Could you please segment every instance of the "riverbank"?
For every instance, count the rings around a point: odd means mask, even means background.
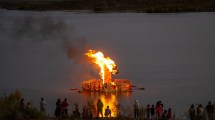
[[[37,1],[35,0],[25,1],[27,0],[16,1],[8,0],[10,1],[4,0],[0,0],[0,8],[11,10],[19,10],[36,11],[57,10],[91,10],[95,12],[131,12],[152,13],[170,13],[191,12],[214,12],[215,10],[215,1],[209,0],[164,0],[132,0],[133,1],[125,0],[73,0],[47,0],[43,1],[41,0]]]

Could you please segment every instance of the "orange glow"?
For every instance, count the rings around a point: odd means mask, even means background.
[[[105,81],[104,82],[105,76],[105,66],[108,70],[108,71],[112,73],[112,74],[116,74],[118,72],[117,70],[117,66],[114,62],[113,60],[112,60],[108,57],[104,57],[104,54],[103,53],[99,51],[97,52],[94,50],[90,50],[84,55],[86,55],[91,58],[92,58],[92,61],[98,65],[99,65],[100,69],[100,75],[103,81],[103,85]]]
[[[89,101],[90,101],[92,102],[88,102],[89,107],[93,115],[93,117],[97,117],[97,105],[98,99],[102,99],[101,100],[103,104],[103,108],[102,109],[103,113],[103,117],[106,117],[104,116],[105,110],[107,107],[108,105],[111,110],[111,117],[117,117],[117,115],[119,112],[121,110],[119,106],[121,105],[119,101],[118,95],[119,96],[129,97],[132,93],[133,92],[115,92],[111,93],[99,92],[91,92],[83,91],[83,93]],[[99,116],[100,117],[102,117],[100,113]]]
[[[117,110],[116,106],[118,103],[117,102],[116,95],[112,94],[108,94],[106,95],[102,95],[100,98],[104,106],[103,107],[103,116],[105,111],[105,110],[107,107],[108,105],[111,110],[111,117],[116,117],[117,115]]]

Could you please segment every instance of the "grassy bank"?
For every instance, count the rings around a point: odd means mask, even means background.
[[[25,1],[19,0],[20,1],[4,0],[0,0],[0,7],[4,9],[17,10],[31,10],[35,11],[54,10],[92,10],[96,12],[136,12],[157,13],[162,13],[183,12],[214,12],[215,10],[215,1],[213,0],[56,0],[52,1],[50,0],[46,1],[46,0]]]

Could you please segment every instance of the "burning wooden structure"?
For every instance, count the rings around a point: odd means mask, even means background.
[[[98,65],[99,65],[100,69],[100,75],[102,79],[92,79],[83,81],[82,86],[83,86],[83,90],[90,91],[108,92],[118,92],[123,91],[121,92],[127,91],[131,91],[132,87],[132,86],[131,82],[127,79],[112,79],[112,74],[118,74],[118,70],[117,65],[114,63],[115,62],[108,57],[106,59],[103,54],[104,53],[98,52],[96,52],[92,50],[90,50],[85,54],[89,57],[93,59],[91,60]]]

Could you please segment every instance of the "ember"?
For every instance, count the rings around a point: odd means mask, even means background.
[[[126,79],[112,79],[112,74],[118,74],[118,70],[117,66],[114,62],[113,60],[112,60],[108,57],[104,57],[103,53],[99,51],[100,52],[96,52],[93,50],[89,50],[85,55],[93,59],[91,60],[98,65],[99,65],[100,69],[100,73],[101,79],[93,79],[87,80],[83,82],[83,90],[92,91],[101,91],[108,92],[125,91],[131,91],[132,85],[130,81]]]

